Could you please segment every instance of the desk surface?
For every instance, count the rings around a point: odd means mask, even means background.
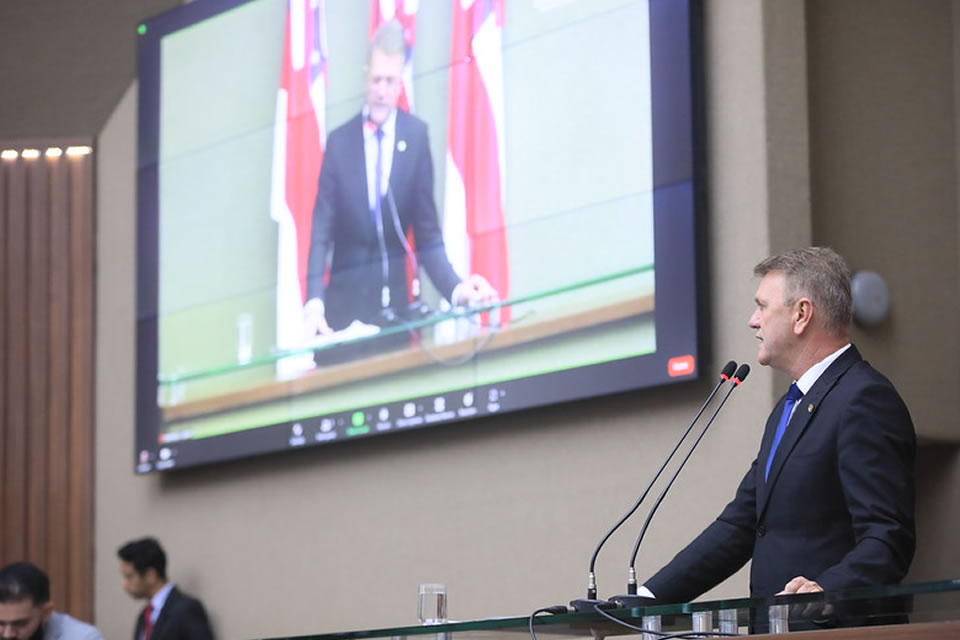
[[[653,310],[655,298],[651,295],[609,304],[601,307],[535,320],[515,323],[493,331],[486,329],[468,339],[441,345],[414,346],[336,365],[317,368],[291,380],[272,381],[256,385],[239,387],[229,392],[169,406],[163,407],[163,420],[167,423],[260,404],[299,394],[314,392],[361,380],[414,369],[432,364],[436,359],[453,360],[466,357],[475,352],[487,353],[513,348],[565,333],[605,324],[648,313]]]

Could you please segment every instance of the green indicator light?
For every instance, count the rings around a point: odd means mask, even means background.
[[[143,24],[139,24],[137,28],[137,33],[140,35],[144,35],[147,31],[147,26]]]
[[[356,427],[363,426],[366,422],[364,413],[361,411],[357,411],[352,414],[351,423]]]
[[[348,427],[346,430],[346,434],[349,438],[349,436],[354,436],[365,435],[370,432],[370,426],[358,426],[356,427]]]

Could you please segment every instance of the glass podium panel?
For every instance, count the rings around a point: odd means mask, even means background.
[[[204,364],[191,367],[183,357],[161,358],[155,380],[159,442],[167,444],[233,434],[299,421],[309,422],[310,444],[323,443],[337,432],[324,430],[323,418],[348,416],[348,412],[390,406],[395,427],[417,426],[426,416],[406,416],[396,404],[449,392],[488,391],[503,382],[534,380],[544,374],[572,372],[587,366],[610,365],[657,352],[653,263],[646,263],[548,289],[530,290],[493,303],[461,308],[435,302],[429,309],[417,307],[380,326],[357,321],[339,331],[307,339],[297,348],[281,349],[262,340],[245,343],[251,318],[242,314],[238,321],[236,355],[218,348],[194,359]],[[542,401],[545,392],[536,389],[517,395],[517,401]],[[471,400],[470,409],[456,417],[483,415],[485,404]],[[191,319],[173,314],[167,320],[179,327],[190,327]],[[290,430],[287,426],[271,441],[281,450]],[[339,436],[354,437],[349,424],[344,423]],[[611,383],[594,379],[601,391]]]
[[[421,332],[422,339],[439,343],[432,346],[439,347],[446,343],[489,339],[501,329],[498,321],[500,309],[509,307],[515,313],[513,323],[522,325],[535,323],[528,316],[536,316],[535,321],[551,320],[552,316],[569,315],[569,308],[581,309],[592,314],[591,323],[596,324],[651,312],[653,308],[652,278],[654,265],[650,263],[600,275],[554,288],[533,291],[491,303],[469,307],[444,307],[421,313],[415,310],[383,326],[365,328],[348,328],[299,348],[285,350],[274,347],[264,351],[248,348],[246,355],[234,361],[210,362],[207,366],[191,370],[159,371],[156,381],[163,387],[220,377],[274,364],[280,360],[300,355],[315,355],[319,352],[336,350],[345,346],[376,342],[386,337]],[[456,334],[448,337],[443,330],[454,324],[459,325],[451,329]],[[437,332],[424,331],[436,327]],[[550,332],[549,326],[541,331]]]
[[[596,638],[619,635],[642,635],[644,640],[668,638],[704,638],[787,633],[794,631],[815,631],[813,638],[882,638],[960,638],[960,579],[906,585],[898,585],[755,599],[745,598],[642,607],[625,607],[574,613],[551,614],[543,612],[523,617],[490,618],[479,620],[273,638],[264,640],[347,640],[365,638],[388,638],[392,640],[421,637],[425,640],[488,640],[526,636],[542,640],[573,637]]]

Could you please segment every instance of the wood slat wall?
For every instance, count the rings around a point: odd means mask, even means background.
[[[62,140],[0,141],[0,149],[39,149],[40,158],[0,158],[0,515],[0,565],[19,560],[32,561],[50,574],[52,597],[57,609],[85,620],[92,620],[93,604],[94,304],[94,154],[53,157],[44,154],[49,147],[92,146],[92,140]]]

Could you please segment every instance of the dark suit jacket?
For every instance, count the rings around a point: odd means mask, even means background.
[[[915,434],[908,410],[890,382],[863,360],[853,345],[832,363],[799,402],[775,455],[767,482],[763,478],[764,468],[784,402],[782,397],[767,421],[758,457],[749,468],[733,499],[714,522],[645,584],[661,602],[688,602],[722,581],[751,559],[750,592],[753,597],[767,597],[779,592],[790,579],[801,575],[818,582],[826,591],[902,581],[915,549],[914,510],[914,476]]]
[[[212,640],[213,636],[205,610],[200,601],[180,591],[175,586],[169,594],[162,608],[154,626],[150,640]],[[143,609],[136,621],[133,640],[140,640],[144,622]]]
[[[329,134],[319,181],[313,216],[308,268],[307,298],[324,299],[327,321],[333,329],[341,329],[355,319],[380,325],[381,295],[383,284],[381,251],[377,227],[369,207],[363,135],[363,118],[358,115]],[[418,260],[439,292],[449,299],[460,280],[447,259],[434,200],[434,177],[426,123],[403,111],[397,111],[396,134],[389,186],[403,232],[413,229]],[[387,250],[391,307],[402,317],[408,302],[404,248],[394,225],[391,202],[385,197],[382,206],[384,242]],[[329,286],[324,286],[324,270],[332,251]]]

